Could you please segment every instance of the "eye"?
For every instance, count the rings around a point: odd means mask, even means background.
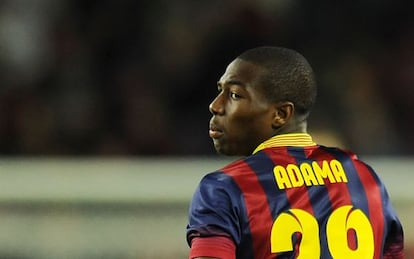
[[[230,92],[230,98],[236,100],[241,98],[242,97],[235,92]]]

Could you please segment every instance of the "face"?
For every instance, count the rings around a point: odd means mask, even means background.
[[[270,102],[266,100],[259,84],[259,79],[264,71],[261,67],[240,59],[235,59],[228,67],[218,82],[218,94],[209,107],[212,117],[210,121],[210,128],[209,132],[210,136],[213,140],[215,148],[218,153],[229,155],[250,155],[258,145],[269,138],[273,136],[272,120],[275,114],[274,107]]]

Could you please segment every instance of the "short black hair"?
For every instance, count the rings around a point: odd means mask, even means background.
[[[265,95],[271,102],[288,101],[294,103],[296,114],[308,116],[311,109],[315,102],[317,91],[315,78],[313,70],[307,60],[301,54],[294,50],[281,47],[267,46],[263,46],[247,50],[237,57],[238,58],[264,68],[265,72],[260,81]]]

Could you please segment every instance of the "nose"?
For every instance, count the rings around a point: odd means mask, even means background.
[[[223,108],[222,97],[220,93],[210,104],[209,107],[209,111],[214,115],[223,114],[224,110]]]

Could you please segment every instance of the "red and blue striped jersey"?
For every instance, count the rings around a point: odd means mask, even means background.
[[[276,136],[261,144],[252,155],[232,163],[218,171],[207,174],[201,181],[194,194],[189,211],[189,223],[187,227],[187,239],[190,245],[193,237],[223,236],[231,238],[236,246],[236,259],[298,258],[302,259],[325,258],[370,258],[399,259],[404,258],[403,249],[403,233],[402,226],[390,201],[384,184],[370,166],[361,161],[352,153],[340,149],[316,145],[308,134],[301,133]]]

